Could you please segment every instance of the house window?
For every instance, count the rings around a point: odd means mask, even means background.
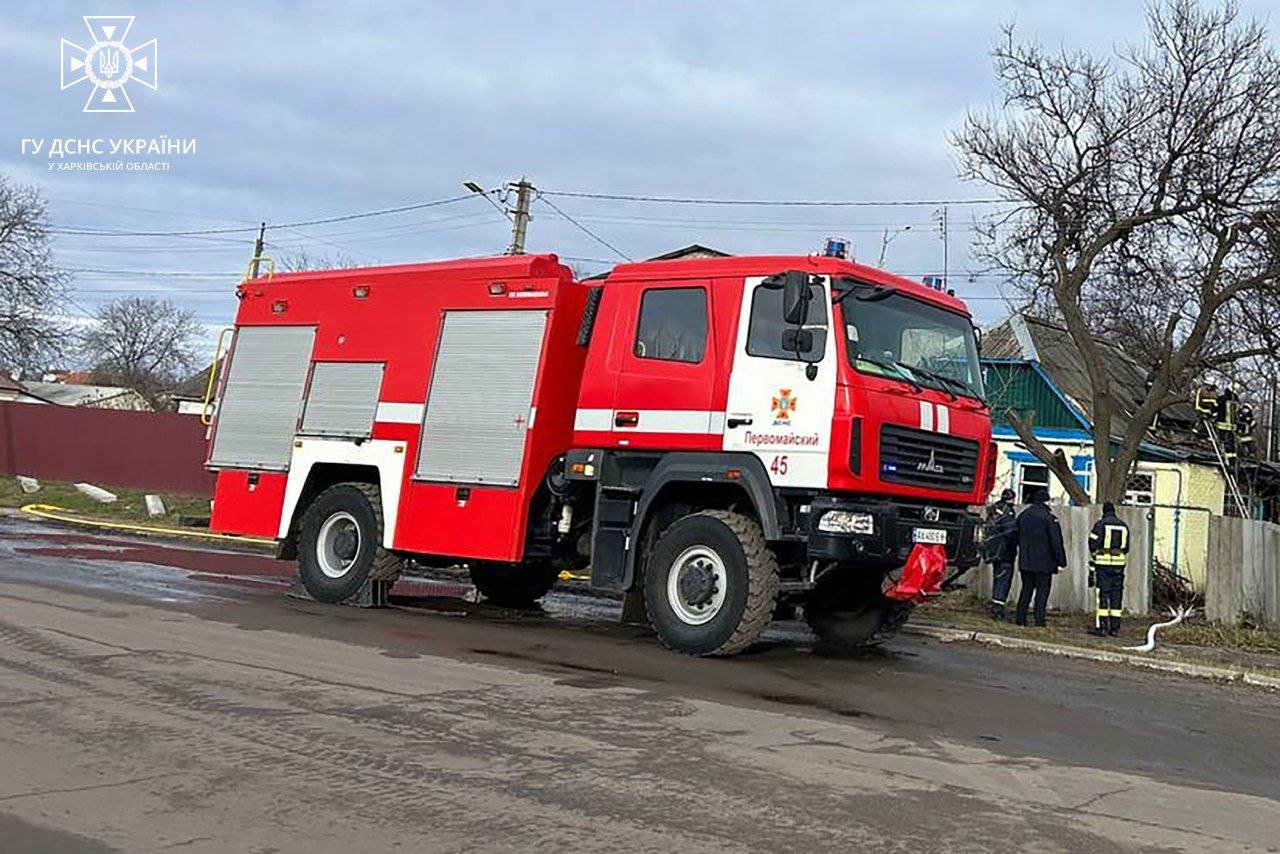
[[[706,350],[708,319],[706,292],[701,288],[648,289],[643,295],[634,350],[636,357],[691,363],[701,363]]]
[[[1152,506],[1154,502],[1154,473],[1148,472],[1135,472],[1128,477],[1124,500],[1124,504],[1136,506]]]
[[[1048,467],[1042,464],[1030,463],[1023,463],[1018,466],[1018,482],[1017,491],[1020,503],[1025,504],[1031,503],[1035,493],[1040,489],[1048,490],[1050,474]]]

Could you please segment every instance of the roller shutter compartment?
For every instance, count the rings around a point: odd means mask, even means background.
[[[307,379],[315,333],[314,327],[243,327],[237,330],[228,375],[217,415],[210,465],[220,467],[287,470]]]
[[[511,486],[518,485],[528,429],[533,416],[531,406],[548,312],[537,310],[497,310],[493,311],[450,311],[445,314],[426,406],[415,476],[421,480]]]
[[[368,438],[371,433],[384,371],[384,363],[354,362],[316,362],[313,368],[303,415],[301,433],[310,436],[353,438]]]

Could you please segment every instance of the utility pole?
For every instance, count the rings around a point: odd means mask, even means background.
[[[259,275],[260,260],[263,255],[265,243],[265,222],[262,222],[255,242],[252,256],[249,267],[249,279],[256,279]]]
[[[949,288],[949,207],[944,205],[941,210],[941,231],[943,247],[943,261],[944,271],[943,278],[944,288]]]
[[[530,205],[536,189],[527,179],[524,178],[512,185],[517,193],[516,206],[511,216],[512,224],[512,238],[507,254],[517,255],[524,254],[527,229],[530,218]]]

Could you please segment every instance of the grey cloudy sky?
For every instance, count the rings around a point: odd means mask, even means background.
[[[1142,2],[903,0],[896,2],[469,3],[139,2],[126,3],[8,2],[1,16],[0,170],[45,189],[57,227],[97,230],[186,230],[303,220],[454,196],[468,178],[490,187],[525,173],[542,189],[763,199],[920,199],[985,197],[990,191],[959,182],[946,137],[968,107],[989,104],[994,91],[988,51],[1001,23],[1015,18],[1023,32],[1053,44],[1102,49],[1143,35]],[[885,267],[914,276],[941,270],[943,248],[927,208],[786,209],[654,205],[559,198],[556,203],[629,255],[640,258],[696,241],[737,253],[813,251],[830,233],[852,237],[859,260],[875,263],[883,230],[913,226],[891,243]],[[75,273],[77,312],[125,292],[164,290],[214,325],[229,321],[235,306],[231,292],[251,248],[246,234],[151,238],[60,235],[57,260]],[[360,263],[396,262],[501,252],[508,224],[480,198],[428,210],[267,234],[273,253],[345,254]],[[159,37],[159,91],[129,84],[133,114],[83,114],[87,84],[59,93],[59,37],[89,43],[81,16],[108,13],[136,15],[128,46]],[[198,154],[174,158],[167,174],[48,172],[46,158],[21,155],[20,139],[154,137],[196,138]],[[1003,311],[992,277],[968,278],[969,221],[983,209],[956,207],[952,212],[952,282],[984,322]],[[538,204],[529,250],[608,260],[611,253]],[[1265,17],[1275,0],[1251,0],[1245,11]]]

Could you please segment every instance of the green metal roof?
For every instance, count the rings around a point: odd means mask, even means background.
[[[984,385],[994,421],[1005,424],[1004,412],[1010,408],[1022,415],[1031,410],[1035,413],[1034,424],[1036,428],[1079,429],[1081,422],[1039,372],[1028,363],[984,362],[982,366]]]

